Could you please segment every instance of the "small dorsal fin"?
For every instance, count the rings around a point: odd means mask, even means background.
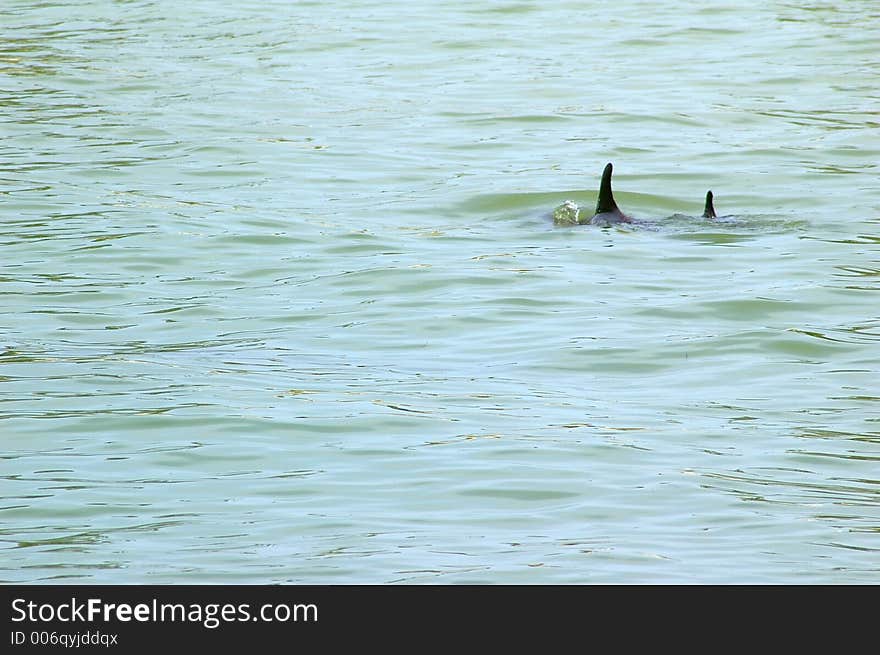
[[[706,195],[705,206],[703,216],[705,218],[716,218],[716,214],[713,202],[713,194],[711,190],[709,190]]]
[[[613,168],[612,164],[608,163],[603,171],[595,213],[598,214],[612,212],[620,212],[614,199],[611,184],[611,180]]]

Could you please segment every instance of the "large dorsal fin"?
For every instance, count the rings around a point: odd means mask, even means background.
[[[598,214],[612,212],[620,212],[614,199],[611,184],[611,180],[613,168],[612,164],[608,163],[603,171],[595,213]]]
[[[713,202],[713,194],[711,190],[709,190],[706,195],[705,206],[703,216],[705,218],[716,218],[716,214]]]

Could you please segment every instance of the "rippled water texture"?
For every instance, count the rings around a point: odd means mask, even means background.
[[[880,199],[877,164],[880,159],[880,10],[875,0],[807,3],[503,2],[11,2],[0,7],[0,402],[0,581],[13,582],[162,583],[510,583],[671,582],[880,583]],[[635,228],[555,227],[548,214],[565,199],[592,208],[602,167],[614,161],[617,202],[650,225]],[[707,188],[723,221],[698,219]]]

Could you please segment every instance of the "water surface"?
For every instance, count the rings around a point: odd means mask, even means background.
[[[35,583],[880,583],[880,388],[880,194],[877,190],[880,12],[874,2],[657,5],[651,2],[457,3],[168,2],[15,2],[0,8],[0,335],[0,581]],[[615,162],[615,193],[623,210],[654,223],[654,229],[556,228],[546,215],[566,198],[590,208],[607,161]],[[723,222],[697,220],[710,187]]]

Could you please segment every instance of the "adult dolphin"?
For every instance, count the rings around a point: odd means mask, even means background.
[[[605,227],[616,224],[625,223],[633,223],[633,219],[622,212],[617,205],[614,199],[611,184],[611,180],[613,168],[612,163],[608,163],[603,171],[595,213],[589,222],[590,224]]]
[[[704,218],[715,218],[717,217],[713,202],[713,192],[709,190],[706,195],[705,205],[704,212],[702,216]]]

